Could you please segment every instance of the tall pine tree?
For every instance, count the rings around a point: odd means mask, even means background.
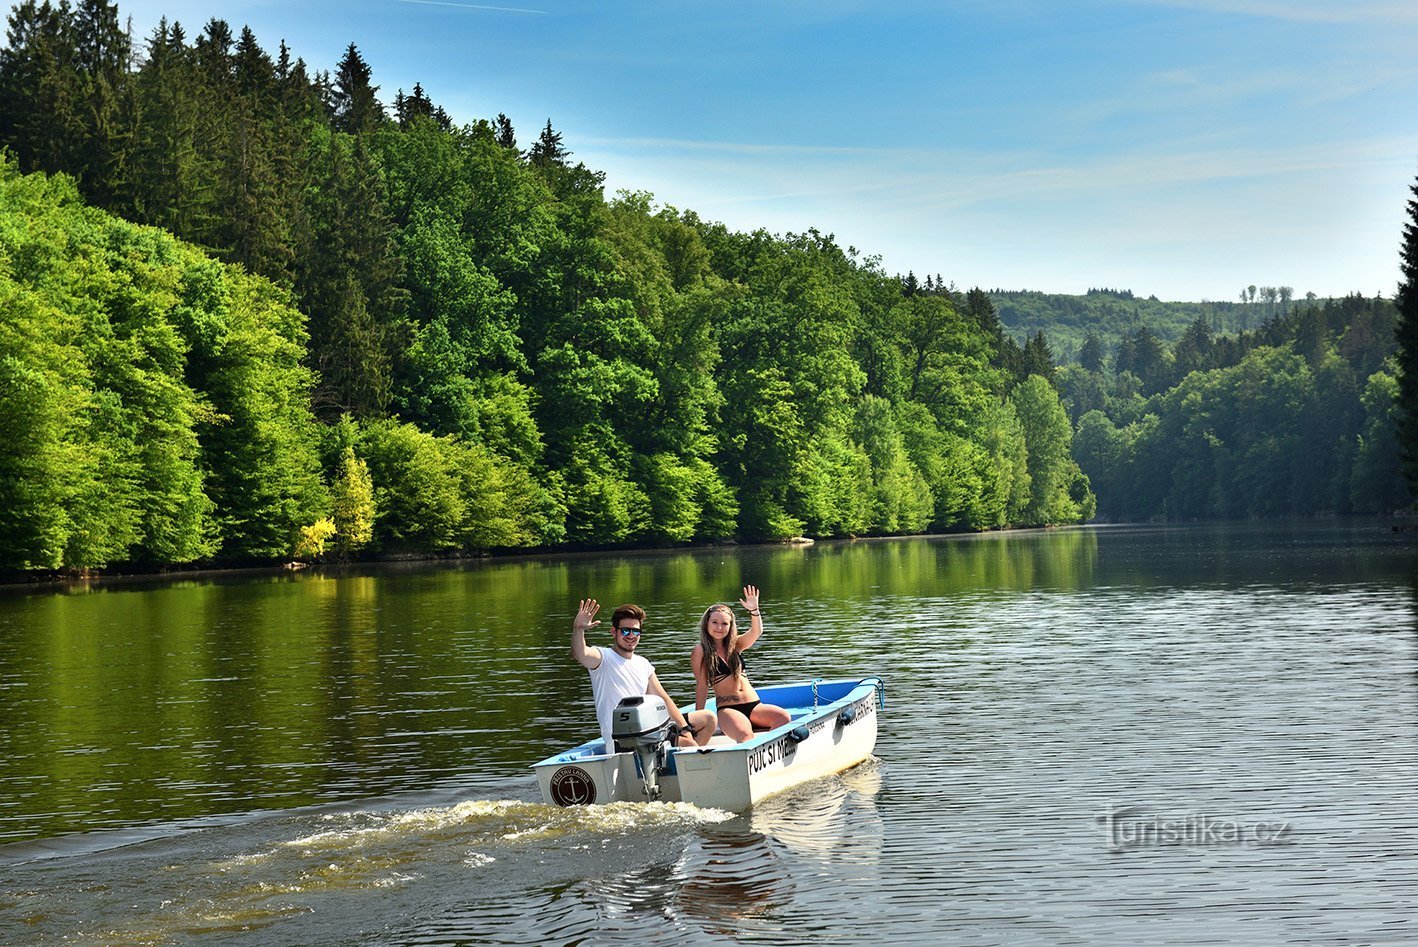
[[[1398,343],[1398,436],[1404,473],[1414,494],[1418,497],[1418,182],[1409,189],[1415,198],[1408,201],[1408,220],[1405,225],[1401,256],[1402,279],[1397,296],[1398,318],[1396,332]]]
[[[385,119],[383,109],[377,98],[378,87],[371,84],[371,70],[360,54],[355,44],[351,43],[338,66],[332,95],[333,123],[336,130],[358,135],[375,130]]]
[[[84,94],[77,59],[72,16],[67,6],[26,0],[10,11],[6,48],[0,52],[0,143],[13,149],[22,171],[74,171],[84,139]]]

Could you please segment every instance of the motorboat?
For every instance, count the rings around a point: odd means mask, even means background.
[[[817,680],[756,688],[759,700],[787,709],[791,720],[776,729],[757,733],[741,744],[718,732],[704,747],[679,748],[674,745],[674,729],[663,701],[651,694],[627,698],[614,710],[611,747],[600,737],[533,765],[544,800],[559,807],[617,802],[688,802],[704,808],[741,812],[766,798],[810,780],[840,772],[869,759],[876,744],[879,711],[885,709],[885,685],[879,677],[859,679]],[[716,710],[714,699],[708,700],[707,709]]]

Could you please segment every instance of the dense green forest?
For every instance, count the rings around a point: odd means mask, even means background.
[[[135,45],[111,2],[23,3],[12,9],[0,74],[0,404],[0,569],[55,569],[404,554],[449,554],[531,547],[826,537],[1061,524],[1107,515],[1241,515],[1392,508],[1393,417],[1383,393],[1394,318],[1388,302],[1357,300],[1276,312],[1258,329],[1217,337],[1209,315],[1172,340],[1167,325],[1130,328],[1114,345],[1083,333],[1077,365],[1058,371],[1045,333],[1015,342],[988,293],[892,275],[821,233],[737,232],[634,192],[606,197],[601,174],[574,159],[550,120],[524,148],[505,115],[459,125],[418,86],[385,105],[355,44],[331,72],[313,72],[282,43],[273,56],[249,32],[212,19],[194,36],[167,20]],[[1288,463],[1290,493],[1235,482]],[[1252,389],[1276,390],[1273,411]]]
[[[1073,522],[1092,515],[1094,498],[1069,454],[1071,427],[1050,383],[1003,367],[1004,338],[987,300],[912,288],[818,234],[739,233],[630,193],[607,200],[599,173],[575,162],[550,121],[524,150],[505,116],[458,126],[417,86],[386,111],[355,45],[332,73],[312,73],[283,46],[273,57],[250,34],[213,19],[193,38],[166,21],[135,51],[110,3],[27,3],[13,9],[0,69],[0,139],[12,155],[4,169],[0,289],[8,296],[0,339],[6,437],[0,447],[1,563],[22,569],[269,559],[292,556],[459,552],[530,546],[855,535]]]
[[[1411,505],[1412,496],[1402,474],[1397,437],[1396,309],[1390,301],[1357,297],[1301,305],[1249,332],[1214,337],[1204,319],[1197,319],[1170,350],[1146,327],[1126,335],[1109,362],[1093,335],[1086,341],[1081,364],[1061,368],[1057,378],[1076,428],[1072,452],[1098,492],[1100,515],[1119,519],[1266,516],[1321,513],[1393,512]]]

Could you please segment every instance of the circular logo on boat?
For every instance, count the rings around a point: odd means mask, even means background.
[[[595,783],[587,772],[579,767],[568,765],[560,768],[553,773],[550,780],[550,791],[553,801],[560,806],[581,805],[595,803],[596,791]]]

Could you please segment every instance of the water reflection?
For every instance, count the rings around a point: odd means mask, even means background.
[[[872,759],[844,773],[820,780],[768,800],[751,810],[748,817],[753,830],[772,839],[796,855],[839,864],[876,865],[880,862],[883,831],[881,817],[877,809],[876,797],[883,787],[879,761]]]
[[[766,933],[780,926],[787,910],[796,900],[798,889],[796,878],[785,864],[768,837],[758,832],[730,831],[721,832],[706,831],[697,846],[687,851],[684,860],[675,866],[672,903],[684,915],[698,921],[712,934],[731,935],[749,927],[758,932]]]

